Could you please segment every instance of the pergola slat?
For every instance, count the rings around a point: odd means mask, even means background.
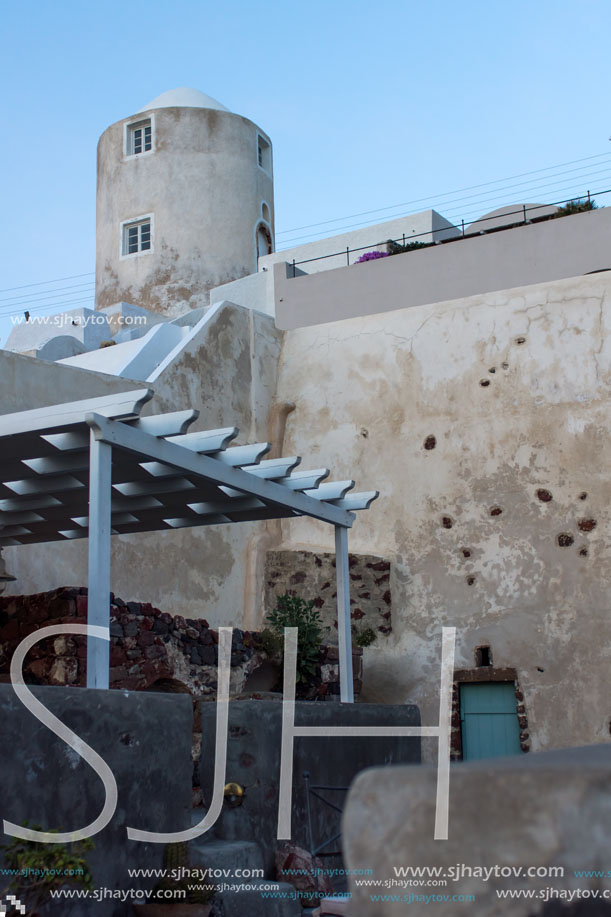
[[[133,426],[142,432],[148,433],[158,437],[162,437],[186,434],[189,427],[192,423],[196,421],[200,413],[198,409],[191,409],[189,410],[142,417],[133,422]]]
[[[318,487],[321,481],[329,475],[329,469],[319,469],[311,471],[304,471],[294,472],[288,477],[277,480],[276,483],[290,490],[305,491]]]
[[[321,484],[315,489],[305,490],[306,495],[317,500],[326,501],[335,501],[344,496],[356,483],[352,480],[346,481],[330,482]]]
[[[257,444],[231,447],[225,450],[212,453],[210,457],[215,459],[231,467],[240,467],[246,465],[250,465],[258,462],[263,455],[270,451],[271,447],[271,443],[259,443]]]
[[[297,456],[287,458],[264,460],[256,465],[246,466],[242,466],[243,470],[258,477],[271,480],[277,480],[285,477],[292,473],[295,468],[301,463],[301,457]]]
[[[69,472],[86,472],[89,466],[89,456],[88,451],[82,451],[77,453],[63,456],[49,456],[40,458],[24,459],[22,462],[22,473],[24,465],[37,475],[63,474]]]
[[[229,427],[220,429],[207,431],[190,433],[183,436],[175,436],[166,438],[174,444],[179,445],[198,453],[213,453],[226,448],[230,442],[238,436],[240,430],[236,427]]]
[[[380,495],[378,490],[352,494],[349,493],[343,498],[330,501],[337,506],[350,511],[355,511],[369,509],[371,503]]]
[[[38,494],[54,493],[59,495],[63,492],[85,487],[86,485],[75,477],[71,475],[61,475],[63,476],[33,477],[12,481],[7,481],[3,482],[13,493],[19,496],[34,496]]]
[[[67,403],[53,407],[48,407],[10,414],[0,416],[0,440],[22,434],[31,434],[34,430],[38,436],[52,431],[56,428],[81,425],[81,433],[83,420],[86,415],[93,412],[103,417],[119,420],[138,419],[142,408],[153,396],[153,389],[141,389],[133,391]]]

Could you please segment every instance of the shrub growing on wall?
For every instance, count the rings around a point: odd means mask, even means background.
[[[298,631],[297,676],[297,683],[307,683],[315,676],[318,664],[322,637],[321,618],[319,611],[315,608],[313,600],[307,601],[291,593],[286,593],[278,597],[276,607],[267,617],[267,621],[271,630],[283,639],[285,627],[296,627]]]
[[[554,218],[562,217],[567,215],[571,215],[577,213],[590,211],[599,208],[594,199],[586,198],[572,200],[562,207],[554,214]]]
[[[398,243],[392,240],[388,240],[387,244],[389,256],[403,253],[426,247],[429,247],[430,243],[426,243],[417,241],[409,242],[404,244]]]

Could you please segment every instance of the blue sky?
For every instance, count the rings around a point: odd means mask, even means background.
[[[474,217],[504,203],[526,200],[549,201],[611,187],[611,160],[608,57],[604,49],[611,21],[609,0],[552,0],[500,2],[477,0],[372,4],[363,0],[235,0],[223,3],[200,0],[160,0],[93,3],[64,0],[4,0],[0,56],[4,101],[0,169],[3,176],[0,275],[0,341],[7,338],[6,312],[46,302],[47,290],[75,287],[51,301],[59,311],[68,295],[92,302],[91,276],[95,265],[95,179],[97,138],[110,123],[130,115],[161,92],[180,86],[197,87],[265,128],[274,143],[277,247],[369,222],[377,222],[431,205],[450,218]],[[28,285],[77,275],[86,276],[41,287]]]

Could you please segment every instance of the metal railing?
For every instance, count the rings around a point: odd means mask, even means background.
[[[318,800],[341,816],[343,809],[334,803],[320,795],[320,791],[325,792],[338,791],[346,793],[350,787],[338,787],[332,786],[314,785],[310,783],[310,774],[307,771],[303,773],[306,793],[306,809],[308,828],[308,840],[311,856],[327,857],[342,856],[341,850],[337,850],[322,852],[328,846],[341,838],[341,831],[328,838],[316,846],[314,839],[313,823],[310,796]]]
[[[429,237],[455,230],[459,230],[461,234],[438,240],[422,243],[426,247],[460,241],[465,238],[496,232],[535,222],[542,222],[553,218],[555,214],[547,214],[529,219],[527,215],[536,210],[540,210],[553,206],[561,206],[574,201],[586,201],[591,202],[594,197],[600,197],[611,192],[611,188],[603,191],[592,192],[588,190],[583,196],[575,196],[562,200],[528,207],[524,204],[516,210],[481,218],[467,223],[462,219],[459,225],[452,225],[407,236],[403,233],[402,238],[394,239],[387,239],[355,248],[347,246],[345,250],[298,261],[292,259],[292,276],[296,278],[296,268],[301,265],[346,255],[346,265],[350,267],[350,255],[359,252],[375,250],[377,246],[383,246],[389,243],[406,245],[424,236]],[[518,214],[521,218],[513,222],[485,229],[479,229],[470,233],[469,228],[492,220],[496,220]]]

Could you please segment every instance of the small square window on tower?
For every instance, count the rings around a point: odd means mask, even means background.
[[[271,175],[272,170],[271,149],[269,142],[264,139],[261,135],[258,135],[258,165]]]
[[[122,245],[121,252],[123,256],[133,255],[151,250],[152,230],[152,221],[151,216],[137,220],[128,222],[122,224]]]
[[[152,151],[152,126],[151,119],[147,119],[141,121],[129,124],[126,128],[126,155],[131,156]]]

